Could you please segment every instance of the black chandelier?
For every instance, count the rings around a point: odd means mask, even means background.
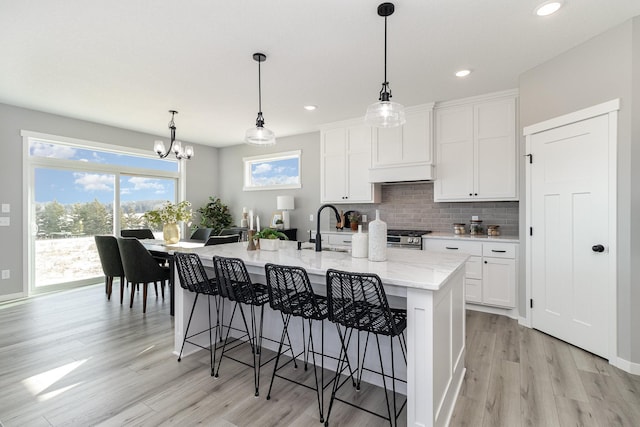
[[[170,138],[171,138],[169,149],[167,150],[162,140],[156,140],[154,144],[154,150],[158,155],[162,159],[166,158],[173,150],[173,152],[177,159],[189,159],[193,156],[194,152],[193,146],[188,145],[183,148],[181,142],[175,140],[175,136],[176,128],[174,120],[174,116],[179,112],[175,110],[168,110],[171,115],[171,119],[168,125],[171,134]]]

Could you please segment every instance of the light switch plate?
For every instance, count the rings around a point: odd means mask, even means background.
[[[1,208],[1,212],[4,213],[10,213],[10,204],[6,203],[3,203]]]
[[[9,279],[10,277],[10,270],[2,270],[1,277],[3,279]]]
[[[0,217],[0,226],[9,226],[10,224],[10,217]]]

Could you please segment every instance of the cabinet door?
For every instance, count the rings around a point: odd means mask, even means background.
[[[431,164],[432,160],[431,130],[430,119],[431,109],[427,110],[424,109],[419,111],[411,111],[406,113],[406,122],[402,127],[388,128],[375,128],[373,132],[375,136],[373,147],[373,167],[381,167],[398,165],[422,163]]]
[[[475,169],[475,199],[512,199],[517,197],[516,172],[516,153],[517,149],[515,134],[515,99],[511,98],[475,104],[474,109],[474,131],[476,140],[475,151],[476,162]]]
[[[465,278],[465,301],[475,303],[482,303],[482,280],[476,279]]]
[[[436,180],[434,186],[434,201],[474,199],[474,153],[473,130],[473,106],[461,106],[441,109],[436,111]]]
[[[348,173],[346,199],[343,201],[352,202],[371,202],[373,199],[373,186],[369,181],[369,169],[371,165],[371,128],[367,126],[356,126],[347,128],[347,153]],[[325,171],[331,173],[331,170]]]
[[[347,177],[346,146],[346,129],[341,128],[324,131],[322,134],[321,143],[321,202],[344,202],[347,195],[346,185]]]
[[[483,303],[490,305],[512,308],[515,307],[515,260],[511,259],[483,257],[483,276],[482,280],[483,290]]]

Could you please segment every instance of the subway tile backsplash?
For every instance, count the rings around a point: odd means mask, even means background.
[[[472,216],[477,215],[483,222],[483,227],[486,231],[486,225],[500,225],[501,235],[518,235],[519,223],[519,202],[449,202],[437,203],[433,201],[433,182],[419,183],[383,185],[382,190],[382,202],[378,204],[368,204],[336,205],[341,211],[354,210],[367,215],[369,221],[375,220],[375,210],[379,208],[381,217],[387,223],[388,228],[411,229],[422,229],[435,231],[452,232],[454,223],[465,223],[468,227]]]

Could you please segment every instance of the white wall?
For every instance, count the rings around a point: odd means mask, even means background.
[[[633,309],[640,304],[640,291],[637,284],[637,273],[633,274],[632,265],[638,265],[640,255],[640,170],[632,171],[631,165],[640,158],[640,147],[631,143],[640,136],[638,120],[640,109],[636,106],[634,112],[632,100],[640,101],[640,75],[637,70],[640,63],[640,17],[636,17],[522,74],[519,87],[520,101],[520,123],[522,127],[617,98],[621,99],[618,128],[618,299],[618,355],[624,359],[636,363],[640,362],[640,335],[636,332],[640,321],[639,311]],[[519,308],[524,314],[525,300],[524,268],[520,275],[520,295]],[[527,208],[523,199],[520,206],[521,236],[526,236],[524,216]],[[524,179],[522,181],[521,194],[525,194]],[[521,170],[525,170],[524,157]]]
[[[254,210],[256,214],[260,216],[261,226],[267,225],[276,209],[276,199],[278,195],[289,195],[294,196],[295,204],[295,210],[290,212],[291,228],[298,228],[298,239],[303,239],[303,233],[310,229],[315,229],[315,222],[309,222],[309,213],[315,216],[320,203],[320,132],[278,138],[275,146],[267,147],[257,147],[244,144],[219,149],[219,167],[220,197],[223,202],[228,205],[232,213],[234,221],[239,225],[243,206]],[[242,191],[243,183],[243,165],[242,158],[288,151],[301,150],[301,177],[302,189],[278,190]]]
[[[9,203],[11,207],[10,219],[11,227],[0,227],[0,239],[3,243],[0,255],[0,270],[9,269],[12,277],[7,280],[0,280],[0,301],[3,296],[20,293],[23,289],[23,282],[27,280],[23,275],[23,265],[26,261],[23,257],[24,242],[23,235],[23,223],[26,219],[23,209],[22,183],[23,179],[22,160],[22,139],[20,132],[24,130],[135,148],[152,150],[154,140],[160,138],[168,140],[170,134],[156,136],[22,108],[0,103],[0,148],[2,152],[0,159],[0,182],[2,186],[0,192],[0,203]],[[217,157],[217,148],[195,145],[196,155],[187,165],[187,182],[194,184],[187,187],[186,198],[192,202],[196,207],[206,202],[209,194],[215,194],[218,190],[216,177]],[[160,119],[164,123],[164,116]]]

